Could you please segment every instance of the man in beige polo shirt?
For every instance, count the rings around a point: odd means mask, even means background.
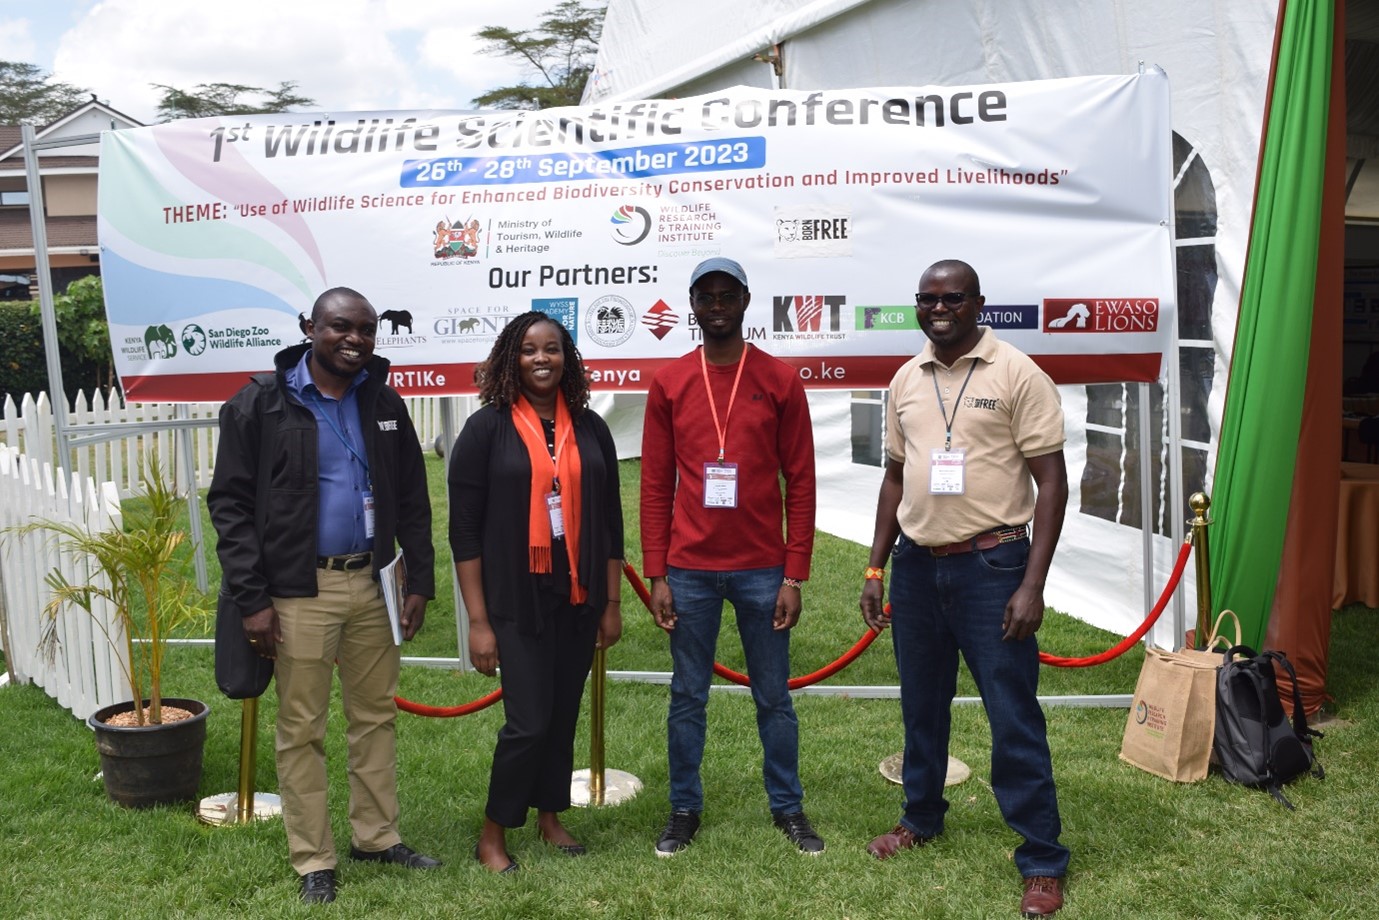
[[[992,730],[991,784],[1006,823],[1024,838],[1013,857],[1025,883],[1020,909],[1025,916],[1046,916],[1061,909],[1069,852],[1059,841],[1061,827],[1043,713],[1037,698],[1039,667],[1036,633],[1044,614],[1043,588],[1062,525],[1068,490],[1063,448],[1063,415],[1055,385],[1029,358],[976,322],[984,302],[977,273],[963,261],[945,260],[930,266],[922,275],[916,297],[918,323],[930,342],[892,378],[886,412],[886,468],[878,500],[874,538],[860,602],[864,621],[876,631],[892,626],[906,741],[902,773],[906,807],[894,829],[873,839],[867,849],[879,860],[928,842],[942,833],[947,804],[943,796],[959,652],[977,682]],[[888,556],[893,561],[889,616],[883,608],[883,570]]]

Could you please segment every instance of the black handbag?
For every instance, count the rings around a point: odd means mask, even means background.
[[[226,586],[222,583],[217,602],[214,659],[216,681],[220,690],[230,699],[246,699],[260,697],[273,679],[274,662],[258,654],[250,644],[243,630],[243,620]]]

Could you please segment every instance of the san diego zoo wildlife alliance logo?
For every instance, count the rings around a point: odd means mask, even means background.
[[[652,225],[651,217],[648,211],[640,206],[625,205],[618,208],[610,218],[612,238],[620,244],[630,246],[640,243],[648,236]]]

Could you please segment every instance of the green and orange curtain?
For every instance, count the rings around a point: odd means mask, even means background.
[[[1259,649],[1267,640],[1298,638],[1295,620],[1305,623],[1301,633],[1315,645],[1320,621],[1321,672],[1324,677],[1333,569],[1340,431],[1340,315],[1344,220],[1344,94],[1342,80],[1343,3],[1326,0],[1282,0],[1261,152],[1258,185],[1212,492],[1211,569],[1214,608],[1237,611],[1245,643]],[[1315,650],[1285,648],[1292,658],[1315,656]]]

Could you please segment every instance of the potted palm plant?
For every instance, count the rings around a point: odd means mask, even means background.
[[[52,534],[63,552],[90,560],[90,577],[77,583],[55,567],[44,579],[52,592],[44,610],[47,618],[40,647],[55,654],[59,641],[56,619],[71,609],[83,610],[120,654],[130,701],[106,706],[91,714],[87,721],[95,733],[107,795],[120,805],[140,807],[195,800],[200,780],[208,707],[200,700],[164,697],[162,679],[168,639],[178,627],[207,618],[205,599],[185,573],[188,534],[179,521],[183,500],[165,480],[155,455],[144,470],[142,498],[130,504],[122,526],[96,532],[71,521],[36,520],[10,529],[20,535],[37,532]]]

